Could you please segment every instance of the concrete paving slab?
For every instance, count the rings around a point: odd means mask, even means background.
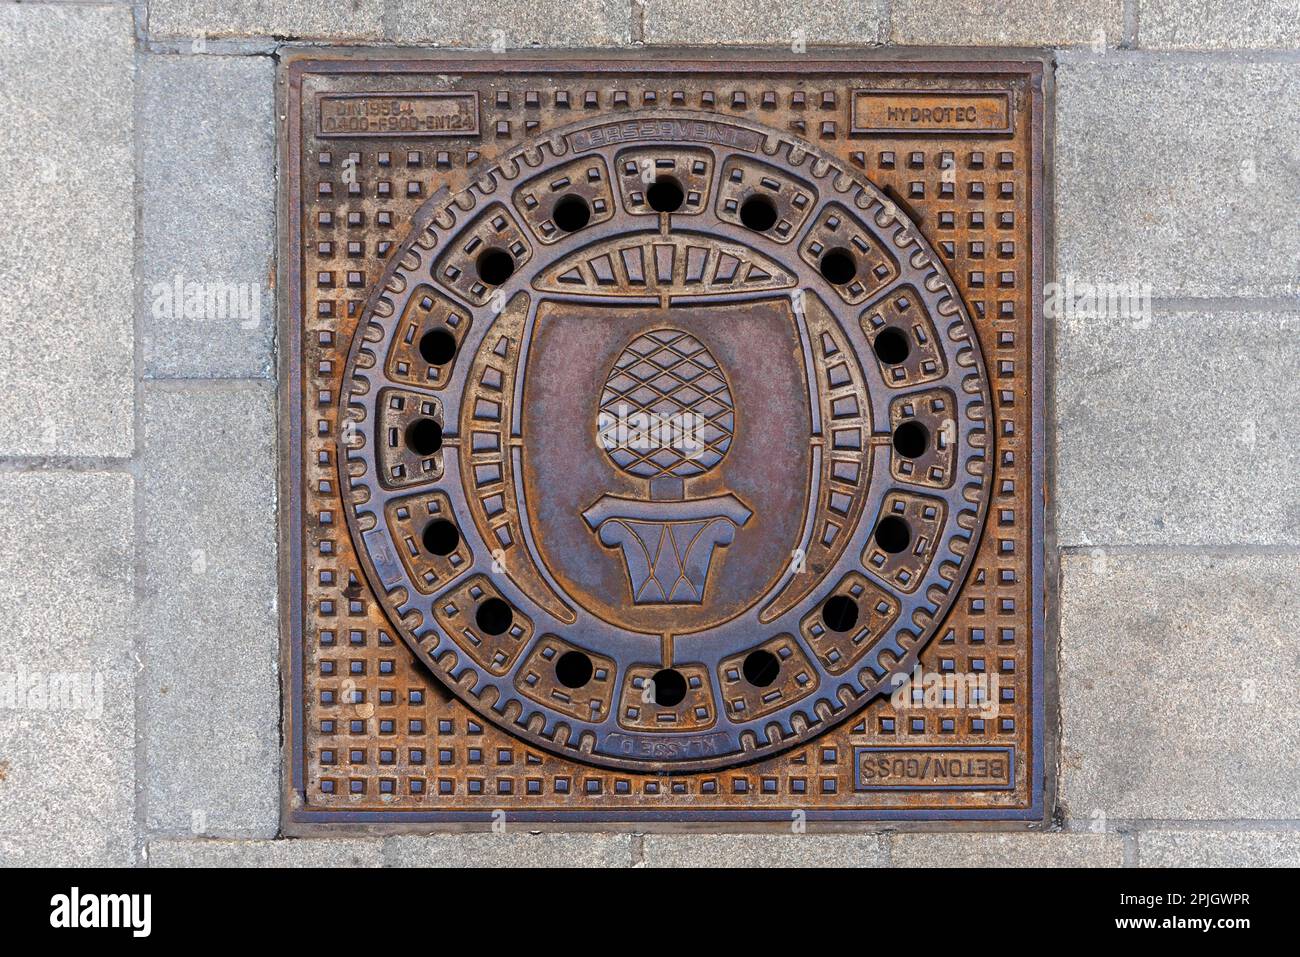
[[[37,456],[130,457],[134,448],[133,421],[134,358],[131,279],[134,241],[133,24],[129,7],[0,4],[0,112],[7,120],[0,127],[0,201],[7,218],[0,235],[0,390],[6,398],[6,413],[0,420],[0,455]]]
[[[891,862],[894,867],[1002,868],[1016,867],[1123,867],[1123,837],[1117,834],[1055,833],[921,833],[892,835],[890,840]]]
[[[632,836],[628,834],[545,833],[540,834],[508,830],[504,833],[446,834],[388,838],[385,850],[386,866],[419,868],[436,867],[516,867],[523,868],[626,867],[632,863]]]
[[[1138,0],[1137,11],[1139,27],[1138,44],[1142,48],[1207,50],[1226,49],[1295,49],[1300,47],[1300,12],[1294,0],[1237,0],[1229,4],[1216,0]]]
[[[911,45],[1094,46],[1100,49],[1118,47],[1122,39],[1124,0],[890,0],[890,43]]]
[[[146,669],[141,690],[147,711],[147,771],[144,783],[148,828],[153,835],[268,837],[277,834],[280,755],[275,487],[275,423],[271,386],[213,383],[190,385],[147,385],[144,394],[144,463],[141,495],[144,535],[143,625]]]
[[[1055,366],[1056,518],[1059,543],[1068,546],[1156,545],[1161,546],[1300,545],[1300,439],[1290,419],[1300,403],[1300,383],[1295,372],[1300,363],[1300,313],[1249,313],[1224,311],[1163,313],[1146,319],[1082,318],[1057,321]]]
[[[1300,217],[1289,215],[1300,192],[1300,165],[1292,145],[1300,136],[1300,111],[1285,107],[1300,100],[1300,62],[1187,61],[1114,53],[1099,58],[1062,52],[1057,71],[1056,229],[1058,278],[1091,282],[1148,283],[1157,297],[1297,297],[1297,263],[1300,259]]]
[[[821,835],[804,833],[800,834],[647,834],[644,839],[644,864],[648,867],[673,867],[771,868],[792,867],[879,867],[886,863],[885,839],[877,835]]]
[[[485,7],[470,0],[448,0],[435,4],[420,0],[387,0],[383,16],[383,32],[387,40],[399,43],[424,43],[501,52],[533,47],[616,47],[629,44],[631,37],[631,3],[626,0],[536,0],[527,3],[509,2]]]
[[[154,840],[148,844],[148,866],[158,868],[347,868],[380,867],[382,862],[382,841],[375,839],[294,839],[249,841],[227,840]]]
[[[879,42],[882,19],[882,4],[876,0],[857,0],[843,5],[830,5],[802,0],[792,3],[782,3],[776,0],[644,0],[644,40],[650,44],[696,45],[707,44],[771,44],[783,46],[793,54],[803,53],[808,43],[870,44]]]
[[[0,866],[131,866],[135,853],[135,762],[134,519],[132,478],[120,472],[0,472],[0,558],[6,571],[0,578],[0,607],[6,608],[6,627],[0,634]]]
[[[147,27],[150,38],[211,39],[260,36],[290,39],[306,39],[372,41],[382,38],[383,0],[340,0],[334,3],[321,3],[314,0],[150,0]]]
[[[1206,554],[1142,551],[1066,555],[1061,570],[1060,683],[1062,725],[1061,794],[1070,820],[1252,820],[1300,818],[1300,768],[1293,759],[1300,666],[1291,625],[1300,615],[1300,556],[1293,553]]]
[[[1183,831],[1144,831],[1138,835],[1138,865],[1144,867],[1193,867],[1197,868],[1248,867],[1300,867],[1300,832],[1292,830],[1264,831],[1187,830]]]
[[[274,61],[268,56],[149,56],[140,59],[139,123],[141,175],[140,272],[137,295],[145,375],[155,377],[270,377],[274,375],[275,289],[275,122]]]

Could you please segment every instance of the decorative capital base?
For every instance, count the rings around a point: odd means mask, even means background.
[[[629,578],[633,604],[702,604],[714,548],[729,546],[734,539],[736,530],[747,522],[753,512],[736,497],[730,494],[711,498],[676,501],[642,501],[605,495],[582,514],[604,546],[621,548]]]

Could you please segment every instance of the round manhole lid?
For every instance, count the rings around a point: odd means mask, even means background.
[[[515,150],[466,192],[432,197],[395,255],[351,346],[339,442],[349,523],[375,590],[404,640],[472,708],[520,737],[591,763],[650,771],[692,770],[738,763],[796,744],[853,715],[910,667],[942,621],[973,557],[989,491],[988,383],[969,315],[942,265],[901,210],[872,185],[800,141],[749,122],[658,112],[575,126]]]

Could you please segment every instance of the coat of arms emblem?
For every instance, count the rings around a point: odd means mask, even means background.
[[[618,356],[602,389],[597,424],[598,442],[616,469],[647,482],[647,498],[630,498],[606,494],[584,511],[583,517],[605,547],[620,549],[625,562],[633,604],[701,604],[715,550],[730,545],[753,513],[734,493],[693,498],[687,494],[688,482],[719,467],[735,436],[735,406],[726,375],[708,349],[690,332],[665,327],[638,335]]]

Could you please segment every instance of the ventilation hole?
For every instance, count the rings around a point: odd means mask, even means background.
[[[565,232],[574,232],[585,227],[591,220],[591,211],[589,205],[582,197],[572,195],[562,198],[556,205],[552,214],[552,219],[557,228]]]
[[[763,232],[771,228],[777,221],[777,211],[771,200],[764,196],[755,195],[748,198],[740,207],[740,218],[742,223],[751,230]]]
[[[452,554],[460,544],[460,532],[454,523],[445,519],[439,519],[430,523],[424,530],[422,538],[425,549],[434,555],[445,556]]]
[[[901,330],[895,327],[886,327],[879,332],[874,341],[873,348],[881,362],[888,364],[897,364],[903,362],[908,356],[910,352],[910,345],[907,335]]]
[[[478,630],[484,634],[494,636],[505,633],[513,621],[513,612],[510,606],[503,600],[493,596],[482,602],[476,609],[475,620]]]
[[[755,687],[769,687],[776,679],[780,669],[780,663],[777,656],[768,651],[760,649],[752,652],[743,660],[742,672],[746,680]]]
[[[847,595],[835,595],[828,599],[822,609],[822,619],[827,628],[838,633],[847,632],[854,628],[858,620],[859,613],[857,603]]]
[[[682,206],[685,197],[681,185],[674,179],[666,177],[657,179],[646,191],[646,199],[651,208],[658,212],[669,213],[676,211]]]
[[[453,334],[446,329],[438,328],[425,333],[421,338],[419,344],[419,350],[422,358],[431,365],[444,365],[452,361],[455,355],[457,343]]]
[[[911,540],[910,528],[904,520],[896,516],[886,516],[879,523],[875,531],[875,539],[880,548],[889,554],[896,554],[906,550]]]
[[[901,423],[893,433],[893,445],[896,451],[901,455],[908,458],[917,458],[925,454],[929,445],[929,431],[922,423],[913,420]]]
[[[555,671],[557,679],[564,687],[577,689],[585,686],[590,680],[593,674],[593,665],[589,656],[581,651],[570,650],[560,656],[555,665]]]
[[[656,704],[666,707],[674,707],[686,698],[687,682],[681,673],[673,669],[662,669],[654,674],[651,680],[653,685],[653,695]]]
[[[405,443],[408,449],[422,457],[426,457],[438,452],[442,444],[442,428],[436,421],[430,418],[420,418],[411,423],[407,428],[405,434]]]
[[[835,248],[825,252],[821,258],[819,266],[822,275],[830,282],[836,285],[845,285],[855,277],[857,270],[856,264],[852,255],[847,249]]]
[[[514,271],[515,265],[513,257],[506,251],[494,248],[486,250],[479,256],[476,264],[479,278],[486,284],[492,286],[498,286],[504,283]]]

